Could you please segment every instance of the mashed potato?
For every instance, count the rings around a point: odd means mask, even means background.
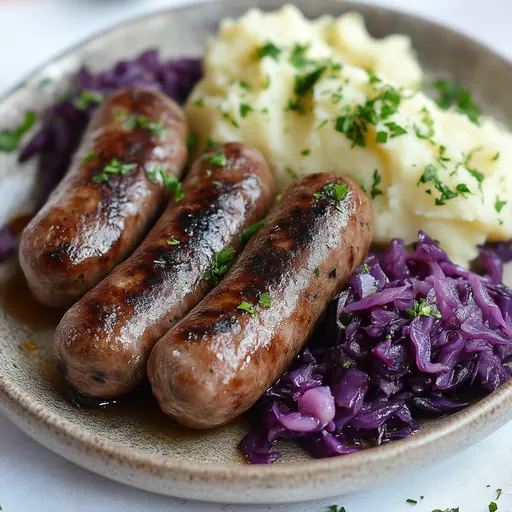
[[[205,75],[192,94],[186,106],[192,129],[199,136],[198,151],[209,141],[241,141],[254,145],[264,153],[282,189],[298,176],[319,171],[333,171],[352,176],[372,198],[375,215],[375,242],[388,243],[394,236],[415,241],[419,229],[440,240],[452,259],[463,265],[476,256],[476,246],[487,240],[506,240],[512,236],[512,218],[508,198],[512,188],[512,135],[490,119],[481,118],[479,126],[459,112],[442,110],[419,90],[423,75],[408,38],[397,34],[378,41],[370,37],[360,16],[352,12],[338,19],[323,17],[314,21],[307,20],[295,7],[288,6],[272,14],[253,9],[238,20],[226,20],[215,39],[210,42],[204,60]]]

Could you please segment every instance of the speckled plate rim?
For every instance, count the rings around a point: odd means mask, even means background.
[[[123,483],[155,492],[179,497],[221,502],[252,503],[271,503],[300,501],[332,496],[347,492],[353,492],[369,486],[361,477],[372,473],[371,467],[379,467],[380,475],[372,474],[372,485],[385,481],[387,477],[386,466],[394,468],[390,473],[397,474],[396,467],[401,467],[403,471],[419,467],[447,456],[482,439],[512,419],[512,381],[473,405],[447,418],[438,424],[424,429],[409,438],[342,457],[260,466],[229,463],[215,464],[188,462],[157,455],[148,456],[135,449],[107,441],[46,410],[25,391],[4,376],[0,376],[0,411],[22,430],[42,444],[66,458],[93,471]],[[159,11],[112,26],[97,33],[50,59],[31,73],[24,82],[35,80],[52,64],[65,59],[89,44],[117,29],[146,21],[166,13],[199,9],[212,2],[203,2]],[[346,6],[389,12],[431,27],[444,30],[465,43],[469,53],[475,49],[488,52],[504,66],[512,66],[507,60],[484,45],[457,31],[411,14],[358,2],[345,2]],[[0,99],[0,107],[15,98],[20,92],[16,86]],[[312,486],[306,497],[303,493],[288,494],[306,483]],[[208,490],[220,485],[227,486],[220,497]],[[133,475],[142,471],[150,480],[142,483]],[[86,460],[102,459],[104,465],[85,464]],[[197,484],[203,485],[203,491],[198,493]],[[157,479],[160,483],[151,484],[151,478]],[[260,1],[254,1],[252,7],[258,7]],[[170,484],[166,487],[161,485],[163,480]],[[185,483],[176,488],[173,483]]]

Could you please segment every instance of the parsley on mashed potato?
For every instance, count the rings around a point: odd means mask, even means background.
[[[253,9],[237,20],[224,20],[216,38],[209,43],[204,62],[204,76],[186,103],[192,129],[198,136],[198,150],[209,142],[242,141],[260,149],[266,157],[282,189],[298,176],[319,171],[333,171],[352,176],[372,199],[375,216],[375,242],[386,244],[396,236],[412,242],[421,228],[439,241],[452,259],[464,266],[477,255],[477,245],[489,240],[505,240],[512,237],[512,216],[508,199],[512,194],[512,135],[491,119],[465,115],[464,111],[444,110],[420,91],[423,74],[408,38],[397,34],[377,41],[369,35],[360,16],[354,12],[335,19],[327,16],[311,21],[292,5],[269,14]]]

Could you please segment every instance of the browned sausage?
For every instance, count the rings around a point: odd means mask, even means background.
[[[352,180],[330,173],[320,173],[307,176],[291,185],[270,213],[263,227],[251,241],[222,283],[155,345],[148,363],[148,374],[154,394],[163,411],[185,425],[195,428],[212,428],[228,422],[249,408],[284,371],[305,343],[320,315],[367,253],[372,237],[372,211],[368,200]]]
[[[105,102],[94,115],[80,148],[68,173],[44,206],[23,231],[20,248],[20,262],[32,292],[40,302],[52,307],[68,307],[104,277],[118,263],[131,253],[168,197],[167,192],[162,180],[150,179],[146,173],[160,167],[164,173],[180,177],[187,157],[186,143],[187,126],[183,111],[176,103],[158,91],[130,88],[118,92]]]
[[[205,278],[217,253],[231,246],[237,251],[241,244],[239,236],[243,230],[265,216],[274,199],[274,178],[260,153],[256,150],[240,144],[227,144],[209,151],[194,164],[184,183],[182,200],[176,204],[171,204],[136,252],[71,308],[63,318],[56,332],[55,349],[61,370],[70,384],[81,393],[90,397],[113,398],[134,388],[146,374],[147,359],[154,345],[176,322],[187,314],[206,294],[213,284]]]

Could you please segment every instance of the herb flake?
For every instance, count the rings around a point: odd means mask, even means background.
[[[258,313],[258,311],[255,307],[254,305],[249,302],[244,300],[240,304],[237,308],[239,310],[245,311],[254,315]]]
[[[11,131],[9,130],[0,131],[0,151],[5,152],[13,152],[17,149],[23,135],[29,131],[37,120],[37,115],[33,112],[27,112],[21,125]]]
[[[212,263],[209,270],[206,272],[205,277],[206,280],[211,282],[212,285],[215,286],[219,284],[223,277],[229,270],[233,262],[235,254],[235,251],[233,247],[227,247],[221,251],[216,254]]]

